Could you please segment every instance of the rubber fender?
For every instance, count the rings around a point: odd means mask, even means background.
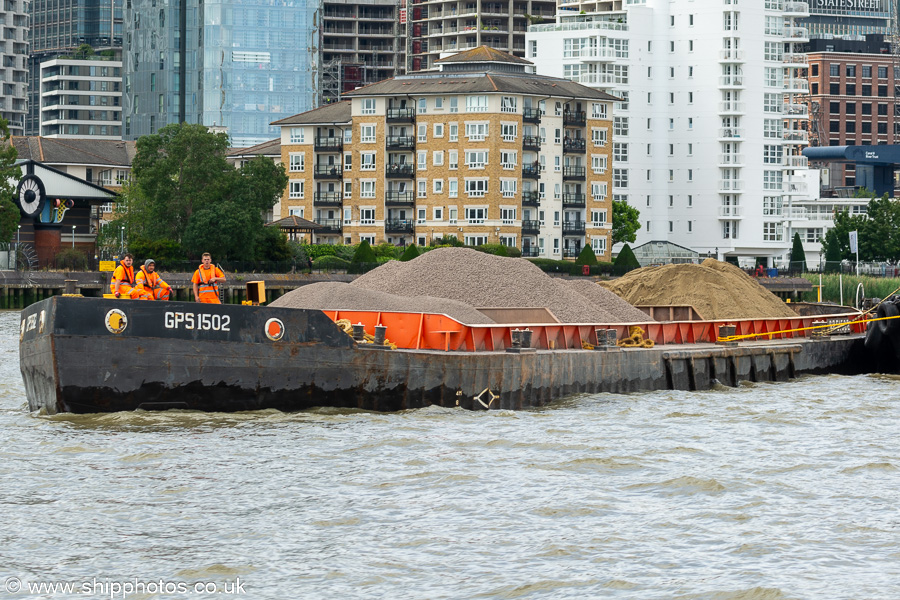
[[[896,318],[889,318],[900,316],[900,310],[897,305],[891,302],[884,302],[876,309],[876,318],[886,318],[885,320],[875,321],[882,335],[892,338],[900,332],[900,319]]]
[[[869,322],[867,326],[866,336],[864,341],[864,345],[866,349],[872,352],[880,352],[883,338],[881,330],[879,326],[879,322]]]

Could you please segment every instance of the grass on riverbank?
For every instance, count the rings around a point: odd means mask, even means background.
[[[884,298],[892,294],[899,293],[900,283],[900,278],[888,278],[874,277],[862,275],[858,276],[846,274],[842,276],[838,274],[821,274],[822,292],[822,301],[827,302],[841,303],[841,292],[843,288],[843,304],[848,306],[855,305],[855,301],[858,285],[862,284],[864,290],[859,294],[864,297],[873,297]],[[804,273],[803,277],[812,282],[814,286],[819,285],[820,277],[819,273]],[[814,302],[818,299],[814,288],[813,292],[804,295],[804,300]]]

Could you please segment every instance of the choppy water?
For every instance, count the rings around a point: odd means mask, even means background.
[[[28,413],[17,362],[18,312],[0,312],[0,598],[190,598],[215,595],[261,599],[328,598],[383,598],[874,599],[900,598],[900,446],[897,439],[900,380],[888,376],[812,377],[785,384],[765,384],[695,393],[668,392],[575,397],[543,411],[478,413],[436,408],[389,414],[323,410],[293,414],[266,412],[233,415],[180,412],[47,417]],[[73,581],[89,594],[9,593],[19,580],[23,585]],[[218,585],[220,594],[190,593],[197,582]],[[180,585],[192,588],[159,595],[151,585]],[[140,583],[144,593],[124,594]]]

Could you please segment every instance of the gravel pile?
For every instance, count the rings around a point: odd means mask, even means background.
[[[391,261],[353,281],[350,286],[354,288],[384,292],[403,296],[426,296],[451,299],[476,307],[524,308],[529,307],[546,307],[563,323],[622,323],[635,321],[633,307],[629,305],[626,315],[621,314],[622,304],[601,293],[589,296],[563,280],[550,277],[528,260],[500,257],[464,248],[438,248],[408,262]],[[639,321],[646,322],[649,318],[642,314]]]
[[[445,314],[464,324],[490,324],[495,322],[471,306],[454,300],[423,296],[410,297],[357,287],[338,282],[321,282],[302,286],[273,301],[270,305],[276,307],[327,310],[359,310],[376,311],[419,312]]]
[[[763,318],[790,318],[798,315],[779,298],[764,288],[756,281],[734,265],[707,258],[702,264],[674,264],[656,267],[646,267],[632,271],[619,279],[602,283],[607,288],[634,305],[664,306],[669,305],[692,305],[703,320]]]

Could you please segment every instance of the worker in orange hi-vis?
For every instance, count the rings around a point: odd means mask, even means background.
[[[203,303],[220,304],[218,292],[218,284],[225,281],[224,273],[216,266],[212,265],[211,255],[205,252],[202,256],[202,262],[199,268],[195,272],[192,278],[194,296],[196,301]]]
[[[141,293],[135,286],[136,281],[133,266],[133,254],[126,253],[116,268],[110,285],[111,293],[117,298],[125,297],[134,299],[140,297]]]
[[[136,275],[136,284],[141,294],[139,299],[146,300],[159,300],[166,301],[170,299],[171,289],[169,285],[161,279],[159,275],[155,270],[155,261],[152,259],[147,259],[141,269]]]

